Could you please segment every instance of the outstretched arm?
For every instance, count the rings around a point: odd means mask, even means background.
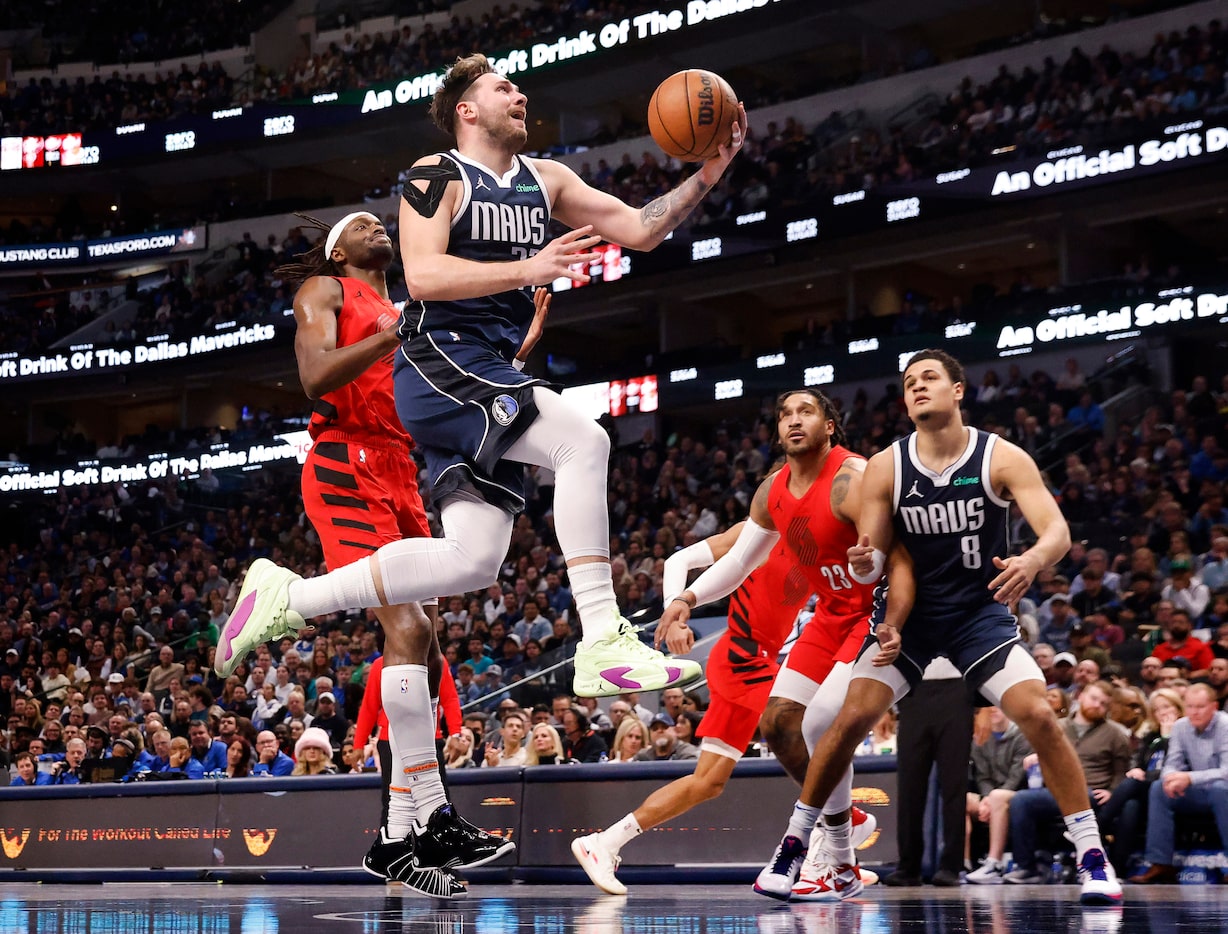
[[[697,606],[717,600],[733,592],[751,572],[766,560],[780,536],[773,523],[767,508],[767,495],[773,479],[773,474],[762,482],[752,502],[750,515],[730,549],[688,588],[669,602],[656,629],[655,642],[658,647],[664,642],[674,654],[689,651],[693,644],[693,634],[686,624],[692,610]]]
[[[1000,439],[995,444],[991,462],[990,479],[995,489],[1004,492],[1015,500],[1029,526],[1038,536],[1036,543],[1022,554],[1008,557],[993,556],[994,565],[1002,572],[989,585],[997,602],[1008,605],[1022,598],[1027,592],[1039,571],[1057,562],[1068,552],[1071,542],[1069,528],[1054,497],[1046,487],[1035,463],[1024,451],[1013,444]]]
[[[344,290],[335,279],[318,275],[307,280],[296,293],[293,304],[296,323],[295,350],[300,381],[307,396],[313,400],[353,381],[377,361],[391,353],[399,344],[396,329],[397,319],[390,315],[382,330],[351,345],[337,347],[337,318],[344,300]]]
[[[682,593],[686,586],[687,575],[692,570],[707,568],[724,556],[733,547],[745,524],[745,519],[726,530],[677,551],[665,561],[662,580],[664,599],[667,604]]]
[[[704,162],[700,169],[677,187],[637,211],[613,196],[587,185],[575,172],[563,164],[546,160],[535,163],[544,176],[553,197],[552,214],[571,227],[590,223],[594,230],[608,240],[636,250],[649,250],[660,244],[698,205],[719,180],[744,142],[747,124],[744,106],[740,104],[738,116],[732,128],[732,137],[729,143],[719,148],[718,155]]]

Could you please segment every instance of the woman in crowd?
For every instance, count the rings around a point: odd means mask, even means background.
[[[612,753],[609,757],[608,762],[623,763],[632,761],[637,753],[645,748],[647,741],[646,730],[641,720],[632,713],[623,718],[615,734]]]
[[[473,760],[474,740],[473,732],[467,727],[463,727],[458,733],[448,738],[443,751],[445,768],[449,770],[477,767],[477,763]]]
[[[1166,687],[1154,691],[1150,698],[1150,712],[1146,710],[1147,701],[1140,697],[1134,702],[1143,705],[1144,721],[1155,725],[1143,737],[1134,758],[1133,766],[1100,810],[1098,820],[1105,833],[1114,836],[1109,848],[1110,859],[1121,874],[1128,870],[1128,862],[1132,854],[1141,848],[1145,832],[1148,801],[1151,785],[1159,778],[1164,762],[1173,725],[1184,715],[1184,703],[1179,693]]]
[[[250,770],[252,747],[245,737],[237,736],[231,740],[227,750],[227,762],[225,773],[228,778],[243,778],[250,776]]]
[[[295,743],[295,752],[296,764],[291,774],[296,776],[305,775],[336,774],[337,769],[332,760],[332,748],[328,734],[321,728],[310,727],[302,731],[301,735]]]
[[[679,742],[694,745],[699,744],[695,734],[701,718],[698,713],[688,711],[684,708],[680,713],[674,724],[674,728]]]
[[[524,763],[527,766],[557,764],[565,764],[566,760],[559,735],[555,728],[546,723],[540,723],[533,727]]]

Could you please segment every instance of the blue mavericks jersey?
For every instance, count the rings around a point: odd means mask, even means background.
[[[965,616],[994,601],[988,585],[999,573],[991,559],[1007,556],[1009,503],[995,494],[990,481],[990,463],[997,435],[967,427],[968,443],[963,455],[939,475],[922,465],[916,451],[916,432],[893,443],[894,473],[893,505],[895,534],[913,557],[917,593],[912,618]]]
[[[482,262],[519,261],[539,252],[545,244],[550,215],[550,201],[542,179],[529,161],[516,156],[508,173],[502,176],[454,151],[438,154],[460,168],[463,194],[452,222],[447,253],[457,257]],[[532,286],[479,298],[450,301],[414,301],[412,295],[404,310],[398,334],[406,341],[420,333],[443,332],[475,338],[491,346],[503,357],[510,361],[520,346],[534,315]]]

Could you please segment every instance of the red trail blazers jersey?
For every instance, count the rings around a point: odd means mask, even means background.
[[[391,442],[402,440],[411,448],[413,443],[396,412],[392,376],[393,351],[347,384],[325,394],[315,402],[309,428],[312,438],[317,440],[323,431],[336,431],[361,438],[375,436]],[[350,277],[336,277],[344,291],[343,306],[337,318],[337,347],[349,346],[380,331],[398,319],[399,313],[395,306],[364,282]]]
[[[847,617],[870,613],[874,586],[856,583],[849,575],[847,549],[858,541],[856,527],[835,517],[831,509],[830,500],[833,478],[848,458],[858,456],[840,446],[833,446],[819,475],[809,489],[799,500],[787,488],[791,472],[787,464],[778,474],[769,491],[768,506],[772,519],[801,571],[806,575],[813,590],[819,595],[817,614],[832,617]]]

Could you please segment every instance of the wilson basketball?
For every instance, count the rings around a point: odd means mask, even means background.
[[[686,161],[704,161],[717,155],[719,146],[730,142],[732,125],[738,115],[738,99],[729,84],[716,73],[700,69],[690,69],[673,74],[658,86],[651,98],[648,113],[649,129],[654,140],[667,155]]]

